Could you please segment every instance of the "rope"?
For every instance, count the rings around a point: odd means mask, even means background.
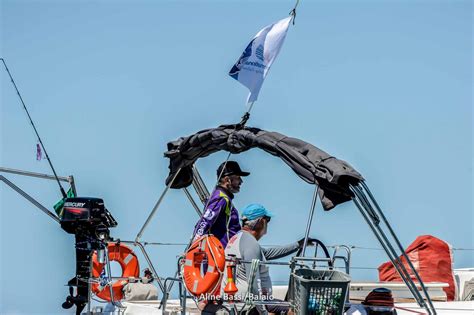
[[[212,248],[213,247],[209,247],[210,249],[211,254],[212,258],[213,259],[216,266],[216,268],[219,274],[219,279],[216,283],[216,284],[213,288],[211,292],[215,292],[216,288],[221,284],[222,280],[222,279],[224,272],[219,270],[219,268],[217,268],[217,263],[215,257],[214,252]],[[209,242],[209,240],[207,240],[206,245],[209,246]],[[224,266],[224,271],[225,269],[225,264]],[[207,239],[208,239],[208,237],[206,237]]]
[[[244,298],[245,303],[241,310],[242,311],[244,307],[253,305],[252,300],[252,299],[249,298],[250,293],[252,293],[253,282],[255,281],[256,272],[260,262],[258,259],[252,259],[252,263],[251,263],[249,275],[248,280],[248,286],[246,294]]]

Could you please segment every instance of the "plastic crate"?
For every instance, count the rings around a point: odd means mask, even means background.
[[[291,274],[291,278],[289,292],[290,302],[296,314],[319,315],[338,315],[343,314],[347,294],[350,281],[350,276],[342,272],[334,270],[297,269]]]

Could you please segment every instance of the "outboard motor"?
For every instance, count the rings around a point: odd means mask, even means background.
[[[66,310],[76,304],[76,314],[80,314],[89,300],[89,282],[91,271],[92,256],[94,250],[103,250],[107,247],[107,242],[111,240],[109,232],[109,228],[117,226],[117,223],[110,213],[105,207],[103,199],[86,197],[76,197],[74,198],[66,198],[61,218],[61,227],[68,233],[75,235],[76,260],[76,275],[68,282],[70,294],[62,305]],[[75,297],[73,294],[73,287],[77,288]]]

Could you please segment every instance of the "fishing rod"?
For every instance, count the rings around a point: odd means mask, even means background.
[[[10,72],[4,59],[0,57],[0,59],[3,63],[6,70],[15,89],[20,100],[32,126],[43,151],[44,151],[47,160],[53,173],[56,180],[60,188],[61,193],[63,197],[63,198],[67,198],[67,195],[60,182],[56,172],[53,166],[48,154],[36,128],[27,108],[20,93],[14,80]]]

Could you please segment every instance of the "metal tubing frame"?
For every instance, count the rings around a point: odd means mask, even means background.
[[[192,185],[196,192],[204,207],[206,207],[208,201],[210,196],[209,190],[207,188],[195,164],[194,164],[192,169],[193,177]],[[166,291],[164,294],[168,295],[175,283],[175,279],[179,279],[180,274],[179,269],[179,265],[178,268],[173,279],[173,277],[166,278],[171,280],[169,285],[164,287]],[[188,189],[184,188],[185,193],[191,203],[195,209],[199,217],[201,218],[203,214],[192,197]],[[186,295],[187,290],[183,290],[184,296],[180,293],[180,299],[183,298],[185,304]],[[180,291],[181,293],[181,281],[180,283]],[[183,307],[185,310],[185,305]],[[189,246],[189,244],[186,245]]]
[[[377,215],[366,197],[360,189],[360,187],[354,187],[354,193],[356,194],[358,202],[373,220],[372,224],[374,228],[378,231],[378,234],[385,243],[384,249],[387,251],[387,249],[391,251],[392,257],[392,262],[396,268],[402,278],[408,287],[410,285],[413,291],[411,293],[419,291],[413,283],[404,280],[410,278],[410,273],[406,269],[401,259],[383,231],[380,226],[380,219],[378,215]],[[416,300],[420,303],[423,300],[421,296],[414,296],[420,298]],[[403,252],[403,248],[401,251]]]
[[[183,190],[185,194],[189,200],[191,204],[196,211],[199,217],[200,215],[201,217],[202,213],[199,207],[195,201],[194,200],[191,194],[187,188],[183,188]]]
[[[189,191],[187,188],[183,188],[183,189],[185,193],[192,205],[195,209],[199,217],[202,217],[203,213],[200,210]],[[165,284],[164,286],[167,294],[171,290],[175,282],[176,281],[172,279],[178,279],[179,275],[179,268],[176,272],[174,277],[168,277],[171,281],[167,288]],[[195,189],[199,196],[199,194],[198,189],[202,191],[204,190],[207,191],[207,189],[204,183],[203,182],[197,185],[201,187],[198,187],[194,186]],[[203,201],[203,205],[205,206],[208,199],[208,197],[205,198],[200,200]]]
[[[418,304],[420,304],[420,299],[417,292],[416,286],[415,288],[412,283],[407,283],[406,276],[400,268],[400,264],[397,261],[397,256],[393,253],[392,253],[384,242],[382,238],[379,234],[372,222],[371,222],[368,214],[363,211],[365,211],[363,207],[358,200],[354,200],[354,202],[374,234],[388,256],[390,260],[398,272],[412,294],[415,298]]]
[[[57,223],[61,223],[60,222],[59,218],[48,209],[20,188],[6,178],[2,175],[0,175],[0,180],[10,187],[27,200],[29,201],[52,219]]]
[[[53,180],[55,181],[57,179],[52,175],[45,174],[33,172],[14,169],[2,167],[0,167],[0,172],[9,173],[17,175],[33,177],[44,179]],[[58,176],[59,181],[68,182],[72,188],[75,195],[76,193],[76,189],[74,179],[75,178],[71,175],[67,176]]]
[[[334,245],[334,250],[332,259],[335,265],[336,258],[337,259],[341,259],[344,261],[345,265],[345,270],[348,275],[350,274],[350,268],[351,256],[352,252],[349,246],[345,245],[336,245],[335,247]],[[345,250],[347,255],[345,256],[336,255],[340,248],[344,249]]]
[[[180,168],[166,187],[162,194],[153,208],[150,214],[142,227],[136,237],[135,242],[137,242],[138,243],[146,228],[155,214],[163,199],[166,194],[171,186],[174,182],[181,170],[181,168]]]
[[[152,262],[147,253],[143,244],[139,242],[135,241],[128,241],[120,240],[121,243],[128,244],[139,247],[147,262],[153,274],[153,276],[156,280],[163,294],[165,294],[165,288],[161,280],[156,271]]]
[[[427,290],[420,276],[416,270],[413,264],[406,253],[401,243],[387,219],[368,187],[363,181],[361,185],[369,197],[385,224],[389,230],[399,249],[412,270],[420,285],[425,295],[430,306],[434,309],[431,298],[428,294]]]
[[[210,194],[195,164],[194,164],[192,169],[193,179],[192,184],[202,203],[204,207],[203,212],[199,211],[198,214],[201,219],[206,207],[209,200]],[[168,293],[172,288],[175,282],[174,280],[171,280],[170,284],[165,288]],[[195,203],[188,191],[185,190],[185,192],[188,197],[193,205],[193,207]],[[174,278],[178,278],[180,273],[179,266],[176,272]],[[190,245],[192,241],[192,238],[189,242],[186,247]],[[230,152],[227,157],[226,162],[229,158],[231,154]],[[186,293],[186,290],[183,291]]]
[[[425,303],[416,286],[412,280],[409,272],[406,268],[396,251],[393,247],[383,231],[379,225],[380,220],[375,226],[391,252],[393,256],[394,261],[392,262],[407,286],[411,286],[411,290],[417,300],[418,304],[422,307],[426,307],[426,303]],[[366,197],[360,189],[360,187],[356,187],[355,190],[358,195],[359,200],[365,208],[369,208],[374,211],[371,205]],[[411,272],[416,272],[413,267]],[[403,247],[400,251],[404,253]],[[429,299],[429,296],[426,298]],[[396,263],[395,265],[394,260]]]
[[[181,314],[184,315],[186,314],[186,296],[185,294],[183,296],[183,290],[182,279],[179,278],[169,277],[165,279],[164,283],[165,287],[169,279],[173,282],[171,283],[178,282],[179,284],[179,296],[180,304],[182,308]],[[161,303],[160,308],[162,308],[164,314],[166,311],[166,306],[169,295],[169,291],[163,295],[163,297]],[[184,294],[186,291],[187,290],[184,290]]]
[[[359,200],[360,199],[354,199],[354,202],[360,211],[362,215],[387,254],[390,260],[403,280],[414,297],[419,305],[421,306],[422,297],[420,296],[418,291],[414,283],[408,280],[409,276],[407,278],[407,271],[401,269],[403,265],[399,260],[398,255],[394,252],[393,247],[389,248],[387,244],[385,243],[383,238],[380,234],[382,233],[377,228],[374,222],[370,221],[370,215],[365,212],[364,213],[365,209]]]
[[[306,255],[305,254],[306,249],[309,235],[313,218],[314,213],[319,191],[319,185],[316,184],[316,185],[313,197],[307,224],[306,228],[305,235],[302,252],[302,256]]]
[[[205,205],[210,195],[210,193],[205,184],[198,170],[196,165],[194,163],[192,170],[193,175],[193,179],[192,183],[194,188],[200,199],[203,204],[204,205]]]
[[[52,175],[45,174],[20,170],[2,167],[0,167],[0,172],[10,173],[13,174],[25,176],[35,177],[45,179],[56,180],[56,178]],[[66,176],[58,176],[58,179],[61,181],[70,183],[71,182],[70,178],[73,176],[64,177]]]
[[[110,278],[112,275],[111,270],[109,257],[108,246],[104,246],[106,247],[104,249],[105,253],[106,269],[109,280],[111,280],[111,278]],[[111,281],[108,284],[110,292],[111,298],[111,302],[113,305],[118,307],[121,308],[123,307],[119,301],[115,301],[113,289],[113,285]]]
[[[139,247],[147,262],[152,272],[153,276],[156,280],[163,294],[165,294],[165,289],[160,277],[158,275],[150,258],[143,245],[139,242],[132,241],[120,240],[120,244],[121,243],[127,244]],[[127,280],[120,277],[112,277],[110,272],[110,262],[108,256],[108,249],[106,245],[105,252],[105,256],[107,268],[108,268],[107,271],[110,279],[116,279]],[[116,305],[113,301],[113,295],[112,286],[110,286],[111,291],[112,303],[117,306],[121,308],[121,305]],[[114,242],[109,242],[112,243],[116,243]]]
[[[379,224],[380,221],[376,213],[372,207],[369,201],[365,196],[362,189],[358,186],[351,186],[349,187],[354,194],[353,201],[359,210],[376,237],[384,249],[389,258],[404,282],[407,286],[420,307],[424,308],[429,312],[427,313],[433,315],[437,314],[430,297],[422,281],[405,252],[399,241],[380,208],[376,204],[376,208],[383,221],[388,228],[393,239],[395,239],[403,256],[404,256],[408,263],[411,270],[418,280],[429,305],[426,304],[417,287],[411,278],[409,273],[406,269],[399,257],[400,256],[393,247]],[[375,205],[375,200],[370,193],[369,196]]]

